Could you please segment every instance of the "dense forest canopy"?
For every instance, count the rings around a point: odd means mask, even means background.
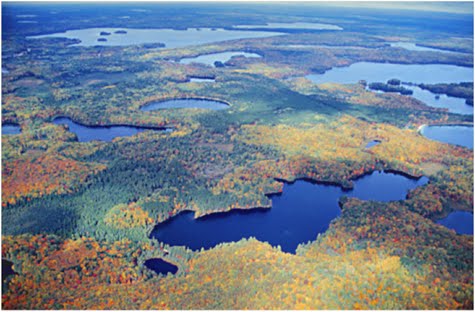
[[[430,11],[395,8],[341,7],[318,3],[35,3],[2,3],[2,125],[12,127],[2,132],[2,259],[12,262],[14,274],[2,273],[2,308],[14,309],[473,309],[473,235],[462,235],[436,222],[455,211],[473,212],[473,149],[428,139],[419,131],[423,125],[473,125],[473,114],[457,114],[443,106],[432,106],[410,94],[408,87],[461,98],[473,107],[473,80],[445,83],[402,81],[396,76],[372,85],[358,79],[353,83],[313,83],[309,75],[323,75],[329,70],[363,62],[451,66],[473,71],[473,10]],[[426,177],[429,182],[409,191],[406,200],[386,202],[340,197],[341,215],[330,223],[328,229],[291,253],[251,237],[201,250],[169,245],[150,236],[155,226],[189,210],[197,218],[238,209],[273,209],[270,194],[282,193],[285,181],[305,180],[352,189],[354,179],[379,170],[396,173],[409,178]],[[226,109],[186,108],[146,110],[147,104],[179,99],[209,100],[227,104]],[[79,140],[74,124],[84,131],[127,126],[141,131],[119,132],[107,140]],[[199,62],[181,63],[182,59],[224,52],[254,53],[261,57],[236,56],[207,65]],[[176,274],[158,274],[147,266],[149,259],[161,259],[178,268]],[[133,44],[127,43],[135,29],[170,37]],[[193,32],[208,40],[171,48],[166,44]],[[81,38],[54,34],[75,30],[96,43],[81,46]],[[390,45],[401,41],[433,49],[426,51]],[[244,37],[224,37],[240,30]],[[70,126],[54,121],[68,117]]]

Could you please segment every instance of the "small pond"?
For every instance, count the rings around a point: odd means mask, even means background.
[[[8,123],[4,124],[2,124],[2,135],[12,135],[21,133],[21,129],[19,125],[12,124]]]
[[[341,214],[338,201],[341,196],[356,197],[365,200],[387,201],[404,200],[408,191],[429,182],[427,178],[411,179],[399,174],[384,172],[374,172],[354,181],[354,189],[345,192],[341,187],[300,180],[291,183],[285,183],[282,194],[268,196],[272,199],[272,209],[233,210],[229,212],[217,213],[194,219],[194,213],[189,211],[183,212],[162,223],[157,224],[150,236],[170,245],[184,245],[194,250],[211,248],[220,243],[237,241],[243,238],[255,237],[259,240],[268,242],[274,246],[280,245],[283,251],[294,253],[298,245],[316,239],[317,235],[326,231],[330,223]]]
[[[7,277],[12,275],[17,274],[13,269],[13,263],[10,261],[3,259],[2,260],[2,281],[5,281]]]
[[[115,46],[134,45],[150,43],[164,43],[166,48],[176,48],[222,41],[239,39],[269,37],[283,34],[282,33],[265,31],[233,30],[202,28],[189,28],[185,30],[163,29],[138,29],[116,28],[86,28],[88,29],[69,30],[65,32],[26,37],[29,39],[52,38],[60,38],[79,39],[81,42],[72,46]],[[107,41],[101,42],[97,41],[101,32],[112,33],[107,37]],[[117,31],[124,31],[127,33],[117,33]]]
[[[365,147],[367,149],[377,145],[381,143],[381,141],[379,140],[373,140],[368,143],[367,144]]]
[[[473,224],[474,218],[473,213],[469,212],[461,211],[454,211],[445,218],[437,221],[437,223],[442,225],[448,228],[456,231],[456,233],[461,234],[473,235],[474,226]]]
[[[425,126],[421,128],[421,134],[430,139],[446,143],[463,146],[473,150],[473,142],[474,138],[473,131],[473,127],[469,126]]]
[[[164,131],[170,131],[170,129],[164,128],[139,127],[133,126],[86,126],[75,122],[71,119],[66,117],[58,117],[53,120],[53,124],[64,125],[68,125],[70,131],[76,134],[79,142],[88,142],[93,140],[97,140],[109,142],[117,137],[132,136],[136,134],[147,130]]]
[[[149,259],[144,262],[144,265],[148,268],[154,271],[155,273],[160,274],[166,275],[169,273],[175,274],[178,271],[178,267],[174,265],[159,258],[152,258],[154,259]]]
[[[153,102],[143,106],[139,109],[142,111],[150,111],[162,109],[179,108],[194,108],[214,110],[222,110],[230,107],[227,103],[212,100],[202,99],[175,99],[172,100]]]
[[[199,83],[210,82],[215,82],[215,78],[202,78],[194,77],[190,77],[189,82],[195,82]]]
[[[208,65],[213,66],[215,62],[219,62],[224,63],[228,61],[233,57],[238,56],[242,56],[248,58],[261,58],[261,55],[254,53],[249,53],[241,51],[232,51],[226,52],[209,54],[201,55],[196,57],[188,58],[184,58],[179,61],[179,63],[186,64],[196,63],[200,63]]]
[[[6,293],[8,289],[8,285],[9,277],[17,274],[13,269],[13,263],[10,261],[3,259],[2,260],[2,274],[1,272],[2,278],[2,294]]]

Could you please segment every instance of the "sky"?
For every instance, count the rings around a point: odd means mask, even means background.
[[[428,11],[440,12],[457,13],[473,14],[473,1],[427,1],[423,2],[419,1],[364,1],[331,1],[324,4],[329,6],[348,7],[372,8],[387,9],[404,9]]]

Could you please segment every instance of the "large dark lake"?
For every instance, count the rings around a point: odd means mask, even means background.
[[[184,245],[194,250],[213,248],[219,243],[237,241],[243,238],[255,237],[259,240],[268,242],[274,246],[280,245],[283,251],[294,253],[298,245],[316,239],[317,235],[326,231],[331,221],[338,217],[341,213],[338,202],[341,196],[357,197],[364,200],[385,201],[405,200],[408,191],[428,182],[428,178],[412,179],[399,174],[383,172],[374,172],[354,181],[354,189],[346,192],[337,186],[328,185],[299,180],[293,183],[285,183],[282,194],[269,196],[272,200],[272,209],[234,210],[222,213],[217,213],[194,219],[194,212],[183,212],[172,218],[157,225],[150,236],[170,245]]]

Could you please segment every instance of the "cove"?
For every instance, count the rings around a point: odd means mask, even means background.
[[[454,211],[445,218],[437,221],[437,224],[440,224],[448,228],[456,231],[456,233],[461,234],[473,235],[473,231],[474,227],[473,224],[474,218],[473,213],[469,212],[461,211]]]
[[[178,267],[170,263],[158,258],[152,258],[154,259],[149,259],[144,262],[144,265],[151,270],[158,274],[161,274],[166,275],[169,273],[175,274],[178,270]]]
[[[112,126],[86,126],[75,122],[71,119],[66,117],[58,117],[53,120],[53,124],[63,125],[67,125],[70,131],[76,134],[79,142],[88,142],[93,140],[97,140],[109,142],[118,137],[131,136],[136,134],[147,130],[166,131],[171,131],[170,129],[164,128],[141,127],[131,126],[116,125]]]
[[[171,100],[153,102],[145,105],[140,108],[141,111],[150,111],[162,109],[179,108],[196,108],[214,110],[220,110],[229,108],[230,106],[226,103],[213,100],[201,99],[175,99]]]
[[[182,64],[200,63],[205,64],[213,67],[215,62],[219,62],[224,63],[228,61],[233,57],[242,56],[246,58],[261,58],[262,56],[258,54],[254,53],[249,53],[241,51],[232,51],[228,52],[216,53],[201,55],[196,57],[188,58],[183,58],[178,62]]]
[[[365,200],[386,201],[404,200],[409,190],[428,183],[428,178],[412,179],[400,174],[385,172],[374,172],[354,180],[353,190],[343,190],[341,187],[322,183],[315,183],[305,180],[300,180],[290,183],[284,183],[283,193],[269,196],[272,201],[272,208],[268,209],[260,208],[245,210],[232,210],[228,212],[216,213],[195,219],[194,212],[185,211],[157,225],[149,236],[170,245],[184,245],[194,250],[213,248],[219,243],[237,241],[243,238],[254,237],[261,241],[265,241],[274,246],[280,245],[283,251],[294,253],[298,245],[316,239],[317,235],[326,231],[330,223],[341,214],[339,200],[341,196],[356,197]]]
[[[7,123],[6,124],[2,124],[2,135],[12,135],[21,133],[21,129],[19,125]]]
[[[473,150],[473,139],[474,141],[473,126],[423,126],[420,131],[421,134],[430,139],[441,142],[451,144],[463,146]]]

